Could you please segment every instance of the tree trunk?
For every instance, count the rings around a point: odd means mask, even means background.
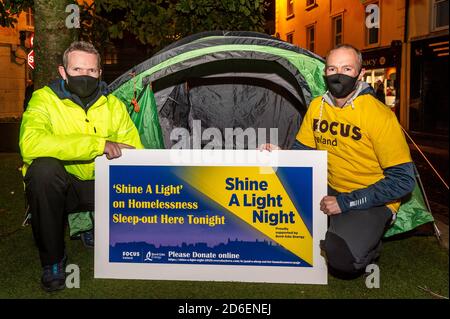
[[[77,29],[66,27],[66,18],[71,14],[65,12],[67,5],[74,3],[70,0],[34,0],[35,29],[35,37],[34,41],[35,59],[34,82],[34,88],[39,89],[46,85],[52,80],[60,76],[56,68],[62,64],[62,56],[65,50],[77,37]]]

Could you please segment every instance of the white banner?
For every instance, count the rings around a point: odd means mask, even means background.
[[[268,152],[236,150],[124,150],[122,157],[108,161],[105,156],[96,159],[95,263],[95,278],[226,281],[317,284],[327,284],[327,270],[325,260],[320,253],[319,242],[325,238],[328,217],[319,210],[319,202],[327,191],[327,154],[323,151],[278,151]]]

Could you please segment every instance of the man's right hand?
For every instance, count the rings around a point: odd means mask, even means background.
[[[122,153],[121,149],[134,149],[135,147],[126,144],[108,141],[106,141],[104,151],[104,153],[109,160],[120,157]]]
[[[278,146],[274,144],[268,143],[264,143],[266,144],[262,144],[259,146],[259,150],[262,151],[266,150],[270,152],[273,150],[280,150],[282,149]]]

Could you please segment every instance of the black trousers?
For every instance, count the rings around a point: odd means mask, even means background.
[[[368,209],[354,210],[339,214],[330,216],[328,220],[329,226],[324,240],[321,244],[321,247],[325,252],[330,272],[338,277],[349,277],[356,276],[363,273],[367,265],[371,264],[380,255],[382,243],[382,237],[386,230],[392,218],[392,213],[390,209],[385,206],[380,206]],[[337,192],[329,188],[328,193],[332,196],[336,196]]]
[[[65,254],[64,233],[67,218],[67,214],[80,211],[94,211],[95,187],[94,181],[82,181],[67,172],[64,167],[62,162],[54,158],[45,157],[36,159],[32,162],[24,178],[26,195],[28,203],[30,207],[33,235],[38,248],[42,266],[54,264],[61,261]]]

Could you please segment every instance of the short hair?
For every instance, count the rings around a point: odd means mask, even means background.
[[[344,48],[344,49],[348,49],[352,50],[356,53],[358,61],[359,70],[363,69],[362,68],[363,58],[362,60],[362,55],[361,51],[352,45],[348,44],[340,44],[338,45],[329,51],[326,57],[326,60],[328,60],[328,58],[331,53],[332,52],[336,50]]]
[[[74,41],[76,42],[72,42],[70,46],[66,49],[63,55],[63,64],[64,68],[67,68],[68,64],[68,54],[74,51],[82,51],[87,53],[94,54],[97,56],[98,65],[97,65],[100,70],[101,66],[101,57],[98,51],[97,50],[91,43],[83,41]]]

